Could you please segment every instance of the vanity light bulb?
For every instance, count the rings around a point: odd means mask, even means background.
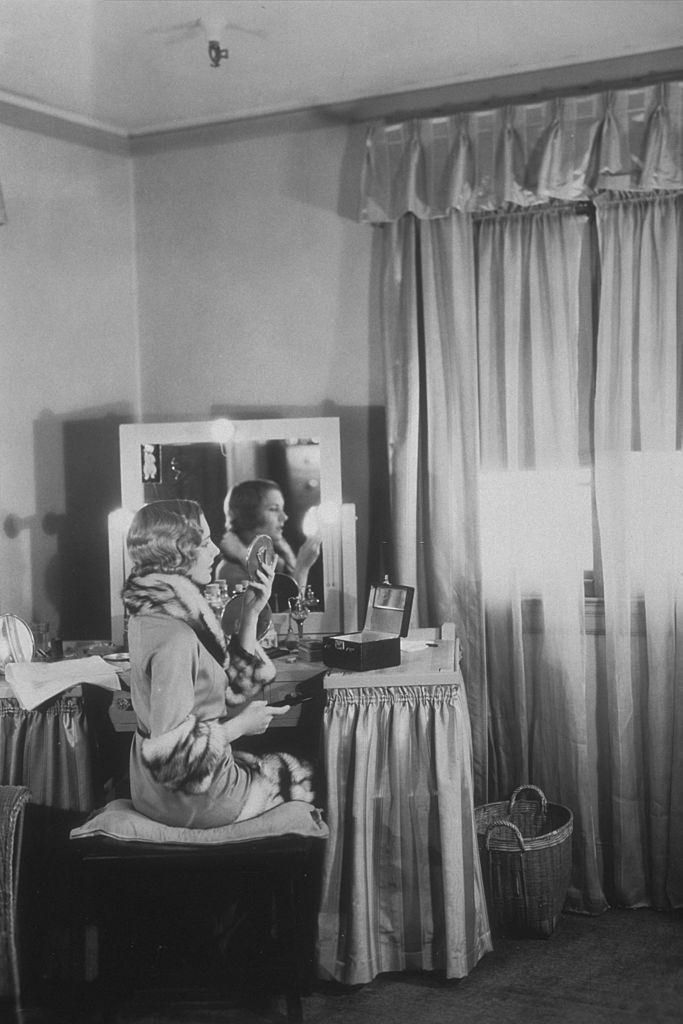
[[[134,514],[135,513],[127,509],[119,508],[110,513],[108,518],[111,525],[125,536],[131,524]]]
[[[233,442],[235,438],[236,430],[234,423],[226,418],[219,418],[211,422],[210,429],[210,433],[212,440],[223,445],[229,444]]]
[[[331,502],[323,502],[318,506],[314,506],[309,509],[304,516],[302,525],[302,529],[305,536],[310,537],[319,536],[322,531],[325,527],[331,527],[337,525],[340,517],[339,508]]]
[[[313,506],[305,513],[302,524],[302,531],[306,537],[311,537],[319,535],[320,531],[319,507]]]

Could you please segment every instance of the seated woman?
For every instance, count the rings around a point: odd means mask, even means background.
[[[227,580],[231,586],[247,580],[246,559],[249,546],[256,536],[263,534],[271,537],[278,557],[276,572],[286,574],[293,578],[301,593],[305,592],[309,571],[320,554],[321,540],[318,536],[305,539],[296,556],[282,534],[288,518],[284,509],[284,499],[278,483],[263,478],[240,482],[229,491],[225,504],[225,516],[228,527],[221,541],[220,550],[223,557],[216,570],[217,578]]]
[[[210,581],[212,565],[218,552],[199,504],[192,500],[174,499],[149,503],[136,512],[126,539],[133,567],[122,594],[129,617],[128,629],[131,671],[131,697],[138,724],[130,755],[131,800],[139,812],[164,824],[198,828],[216,827],[252,817],[292,798],[312,802],[311,768],[289,754],[269,754],[259,757],[231,748],[239,737],[264,733],[273,718],[289,709],[269,707],[260,697],[264,684],[274,677],[276,669],[256,642],[256,622],[269,597],[274,573],[273,565],[263,564],[247,589],[238,636],[231,637],[228,646],[218,621],[202,593],[202,586]]]

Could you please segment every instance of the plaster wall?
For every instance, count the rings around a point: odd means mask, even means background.
[[[388,530],[382,354],[372,296],[371,259],[375,230],[357,220],[364,141],[363,126],[317,124],[296,115],[201,132],[134,155],[135,195],[140,302],[141,397],[144,420],[204,420],[216,415],[240,418],[337,415],[340,419],[343,499],[357,504],[359,582],[362,595],[367,589],[366,573],[376,577]]]
[[[119,505],[118,425],[125,421],[205,419],[219,414],[244,418],[337,415],[341,421],[343,497],[358,506],[360,583],[363,592],[387,531],[382,370],[370,276],[374,230],[357,222],[358,188],[363,145],[363,128],[313,124],[290,117],[198,134],[130,155],[32,130],[0,125],[0,175],[9,221],[0,228],[0,335],[2,339],[0,426],[0,611],[13,611],[28,619],[48,619],[53,631],[69,638],[109,635],[106,515]]]
[[[118,482],[117,423],[134,417],[139,403],[131,170],[128,158],[35,132],[0,125],[0,177],[9,221],[0,228],[0,560],[0,612],[12,611],[27,619],[47,619],[55,632],[75,628],[73,609],[80,604],[86,618],[98,623],[108,611],[108,592],[97,582],[108,569],[101,543],[92,548],[93,533],[101,535],[109,505],[116,507]]]

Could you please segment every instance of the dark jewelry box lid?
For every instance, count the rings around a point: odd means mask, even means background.
[[[371,586],[365,620],[359,632],[337,635],[325,639],[347,639],[355,642],[407,636],[411,615],[414,592],[412,587],[390,584],[386,579],[383,583]]]
[[[386,580],[381,584],[371,587],[365,621],[360,632],[331,636],[323,640],[323,661],[328,667],[355,670],[388,667],[400,664],[400,638],[407,635],[413,602],[414,588],[405,586],[394,586]]]
[[[393,585],[386,580],[382,583],[371,587],[370,591],[363,632],[376,632],[403,637],[407,636],[411,615],[414,592],[414,588],[406,586]]]

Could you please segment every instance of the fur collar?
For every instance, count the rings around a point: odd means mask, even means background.
[[[130,615],[147,614],[163,614],[187,622],[214,657],[223,665],[226,655],[226,642],[220,623],[197,585],[188,577],[178,574],[153,573],[145,576],[130,576],[126,582],[122,595],[126,610]]]

